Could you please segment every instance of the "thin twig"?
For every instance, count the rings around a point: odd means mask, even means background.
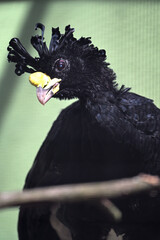
[[[121,213],[120,209],[118,209],[116,205],[108,199],[103,199],[102,201],[101,199],[101,204],[105,210],[108,215],[109,217],[110,215],[111,220],[115,222],[120,222],[122,219],[122,211]]]
[[[118,180],[103,182],[93,183],[64,185],[53,187],[40,188],[28,190],[13,192],[4,192],[0,194],[0,208],[4,208],[17,206],[22,205],[35,203],[52,202],[73,202],[78,201],[93,200],[107,198],[111,199],[123,196],[127,196],[133,194],[149,191],[157,189],[160,190],[160,180],[157,176],[144,175],[140,175],[135,177]]]

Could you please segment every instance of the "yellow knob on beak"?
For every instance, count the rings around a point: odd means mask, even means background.
[[[47,75],[45,73],[39,72],[35,72],[31,74],[30,73],[29,79],[30,83],[35,86],[37,87],[41,86],[43,89],[51,80],[51,78]]]

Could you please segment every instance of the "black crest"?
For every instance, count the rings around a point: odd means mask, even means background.
[[[70,25],[66,26],[65,29],[65,33],[63,34],[60,33],[59,28],[52,28],[52,34],[50,43],[49,48],[47,46],[45,41],[44,40],[44,35],[45,27],[42,23],[37,23],[35,29],[36,30],[39,28],[41,31],[41,35],[36,35],[31,37],[31,42],[32,46],[36,49],[39,55],[39,57],[37,57],[33,58],[26,50],[18,38],[14,38],[10,40],[8,48],[9,53],[8,56],[8,61],[16,63],[15,68],[15,72],[18,76],[26,72],[32,73],[36,71],[40,71],[45,72],[45,67],[47,63],[49,58],[51,58],[55,52],[63,48],[71,48],[72,50],[76,50],[79,52],[83,53],[86,57],[90,55],[95,56],[101,57],[104,61],[106,57],[105,50],[98,50],[98,48],[95,48],[93,44],[91,44],[91,42],[90,38],[86,38],[82,37],[78,40],[77,39],[73,37],[74,28],[70,28]]]

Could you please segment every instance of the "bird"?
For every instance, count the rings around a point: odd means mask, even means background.
[[[110,68],[105,50],[96,48],[89,37],[74,38],[74,29],[69,25],[65,27],[65,33],[61,34],[59,28],[53,28],[49,46],[48,48],[44,37],[45,27],[42,23],[36,23],[36,29],[41,33],[31,37],[31,43],[38,53],[38,57],[31,57],[18,38],[12,38],[9,43],[8,50],[8,61],[15,63],[15,73],[19,76],[25,73],[30,73],[29,80],[36,89],[36,94],[39,101],[43,105],[55,98],[62,100],[75,99],[73,103],[61,111],[48,133],[26,177],[24,189],[30,189],[39,187],[56,186],[67,184],[97,182],[130,177],[143,173],[160,176],[160,110],[151,99],[138,95],[123,85],[119,87],[115,72]],[[111,221],[104,211],[94,204],[89,202],[67,203],[61,203],[53,205],[48,204],[27,207],[21,206],[19,214],[18,227],[19,240],[56,240],[65,239],[65,235],[58,233],[51,222],[51,212],[55,212],[58,220],[68,231],[69,239],[76,240],[105,240],[112,228],[118,235],[123,233],[123,240],[160,240],[160,197],[158,193],[154,197],[146,194],[119,199],[113,201],[122,212],[123,216],[122,222],[118,224]]]

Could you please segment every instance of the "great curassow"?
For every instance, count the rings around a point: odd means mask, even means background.
[[[100,50],[92,44],[91,39],[82,37],[77,40],[73,35],[74,29],[67,25],[64,35],[60,33],[59,28],[52,28],[52,34],[49,49],[44,40],[44,25],[38,23],[35,27],[41,29],[41,34],[31,37],[31,43],[38,52],[39,56],[34,58],[29,54],[17,38],[11,39],[8,49],[8,61],[16,63],[15,74],[20,75],[26,72],[31,73],[30,81],[36,88],[37,97],[43,105],[52,98],[67,99],[77,98],[78,100],[63,110],[57,118],[43,143],[27,176],[24,189],[74,183],[94,182],[131,177],[142,172],[160,176],[160,111],[151,100],[131,92],[129,88],[122,87],[118,88],[116,82],[116,76],[113,70],[109,68],[109,63],[105,62],[106,58],[105,50]],[[123,221],[119,224],[114,224],[102,210],[89,203],[72,203],[60,204],[56,211],[56,216],[69,230],[73,240],[101,240],[106,238],[111,228],[115,230],[117,234],[125,233],[124,239],[133,240],[160,240],[160,198],[158,194],[154,197],[143,195],[114,200],[115,203],[123,213]],[[50,220],[52,208],[50,204],[42,206],[20,208],[18,228],[20,240],[59,240],[60,236],[53,227]]]

